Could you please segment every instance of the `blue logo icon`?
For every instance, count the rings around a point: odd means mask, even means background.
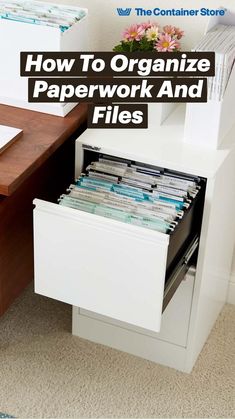
[[[124,9],[120,8],[117,8],[117,12],[119,16],[130,16],[132,9],[133,8],[128,8]]]

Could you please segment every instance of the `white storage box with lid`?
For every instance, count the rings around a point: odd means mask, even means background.
[[[88,10],[79,8],[74,6],[69,6],[70,9],[84,13],[84,17],[63,32],[58,28],[50,26],[40,25],[5,19],[0,19],[0,55],[1,59],[0,74],[0,103],[33,110],[60,116],[65,116],[77,103],[28,103],[28,77],[20,77],[20,52],[26,51],[45,52],[55,52],[78,51],[87,50],[88,37],[87,30],[87,20]],[[48,7],[55,6],[59,8],[63,12],[63,8],[68,8],[68,6],[56,5],[49,3],[33,2],[34,5],[47,5]]]
[[[184,141],[189,143],[202,145],[210,149],[217,149],[221,147],[222,142],[226,135],[235,123],[235,101],[234,97],[235,85],[235,67],[234,65],[225,91],[222,100],[210,100],[206,103],[188,103],[186,107],[185,129],[184,134]],[[225,16],[210,17],[206,33],[213,27],[218,24],[229,25],[235,25],[235,14],[226,9]]]
[[[34,213],[35,292],[73,305],[73,334],[185,371],[190,371],[226,299],[234,239],[234,226],[235,178],[234,171],[235,149],[229,146],[225,151],[205,151],[182,142],[184,113],[181,105],[169,119],[169,124],[159,127],[157,131],[123,130],[120,137],[120,130],[87,130],[76,143],[76,178],[96,158],[103,154],[169,170],[199,176],[202,182],[197,202],[186,213],[172,234],[166,234],[83,211],[36,199]],[[195,234],[200,239],[195,281],[194,276],[187,274],[185,283],[183,277],[195,262]]]

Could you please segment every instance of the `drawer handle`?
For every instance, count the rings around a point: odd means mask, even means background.
[[[101,151],[101,147],[95,146],[90,145],[82,144],[82,148],[86,150],[90,150],[98,152]]]

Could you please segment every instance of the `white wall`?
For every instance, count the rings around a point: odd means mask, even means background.
[[[89,17],[90,49],[95,51],[111,51],[114,45],[118,43],[121,38],[122,31],[130,24],[138,21],[140,22],[148,20],[145,16],[137,18],[134,14],[129,17],[119,17],[116,11],[116,7],[133,7],[131,8],[140,7],[151,9],[156,7],[165,8],[193,8],[200,9],[201,7],[212,8],[216,8],[223,6],[235,12],[235,4],[234,0],[152,0],[50,0],[58,3],[76,5],[89,8]],[[206,27],[208,21],[208,17],[202,17],[163,17],[150,19],[156,21],[161,25],[168,24],[179,26],[185,31],[185,38],[182,45],[183,49],[188,50],[194,45],[203,33]],[[235,256],[228,296],[228,301],[235,304]]]
[[[54,0],[54,2],[72,4],[89,8],[89,21],[92,50],[112,50],[112,47],[120,40],[120,36],[124,28],[131,23],[138,21],[140,22],[148,20],[148,18],[137,18],[134,14],[129,17],[119,17],[116,12],[116,7],[133,7],[131,8],[140,7],[151,9],[156,7],[167,8],[199,8],[203,7],[212,8],[223,6],[235,11],[235,4],[234,0],[145,0]],[[154,18],[154,17],[149,20],[156,20],[160,25],[169,24],[174,24],[182,27],[185,31],[185,40],[183,45],[185,49],[190,48],[201,35],[205,28],[208,18],[206,17],[166,17]]]

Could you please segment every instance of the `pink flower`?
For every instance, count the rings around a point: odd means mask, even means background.
[[[163,27],[163,31],[167,34],[172,36],[175,35],[175,29],[176,29],[175,27],[170,25],[167,25]]]
[[[144,28],[140,25],[134,24],[125,30],[123,34],[123,39],[126,41],[140,41],[144,35]]]
[[[145,22],[140,25],[144,30],[146,30],[152,27],[153,26],[157,26],[153,24],[149,21],[147,22]]]
[[[175,27],[175,34],[178,40],[181,39],[184,35],[184,31],[179,28]]]
[[[168,34],[161,34],[158,41],[155,45],[155,49],[159,52],[171,52],[175,50],[180,48],[180,45],[178,41]]]
[[[163,27],[163,31],[167,34],[173,36],[174,36],[178,39],[181,39],[183,37],[184,33],[185,32],[181,30],[181,29],[174,26],[168,25],[167,25]]]

